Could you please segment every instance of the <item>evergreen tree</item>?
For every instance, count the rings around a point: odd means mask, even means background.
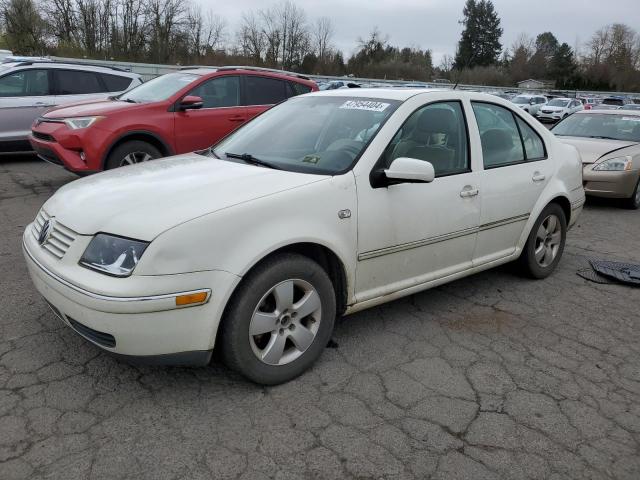
[[[455,67],[459,69],[464,68],[472,68],[476,66],[488,66],[497,64],[502,50],[502,46],[500,41],[503,31],[500,25],[500,19],[491,0],[467,0],[463,10],[463,19],[461,23],[464,27],[456,54]]]
[[[561,88],[571,88],[575,80],[575,75],[577,67],[573,50],[567,43],[563,43],[558,48],[556,52],[551,59],[549,67],[549,73],[556,82],[556,87]]]

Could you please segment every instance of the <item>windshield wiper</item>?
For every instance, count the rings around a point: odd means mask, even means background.
[[[248,153],[240,154],[235,153],[225,152],[225,156],[228,158],[234,158],[242,160],[246,163],[254,165],[262,166],[268,168],[280,170],[281,168],[269,162],[259,159]]]
[[[130,98],[126,98],[120,97],[117,99],[128,103],[139,103],[134,100]]]

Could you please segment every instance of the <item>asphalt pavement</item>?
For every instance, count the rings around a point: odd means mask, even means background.
[[[590,283],[576,275],[591,257],[640,263],[640,212],[621,209],[613,202],[589,201],[576,227],[569,232],[566,250],[557,272],[543,282],[524,279],[506,266],[344,318],[337,325],[334,342],[311,371],[286,385],[266,388],[249,383],[217,363],[205,368],[134,367],[112,358],[59,322],[31,285],[22,256],[21,234],[46,199],[75,176],[30,157],[0,158],[0,480],[29,478],[90,479],[427,479],[639,479],[640,470],[640,288]]]

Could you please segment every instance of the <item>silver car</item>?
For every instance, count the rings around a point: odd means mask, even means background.
[[[125,91],[142,83],[139,75],[114,68],[70,63],[61,63],[43,60],[27,60],[0,63],[0,154],[32,151],[27,139],[33,122],[48,109],[61,104],[102,98]]]

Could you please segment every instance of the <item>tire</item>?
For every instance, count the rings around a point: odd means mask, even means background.
[[[266,385],[275,385],[294,379],[308,369],[319,357],[330,340],[336,315],[336,299],[332,282],[324,269],[313,260],[298,254],[281,254],[267,260],[258,266],[245,277],[232,297],[221,324],[218,344],[225,364],[255,383]]]
[[[107,159],[105,166],[105,170],[116,168],[155,159],[162,157],[161,152],[154,146],[144,141],[138,140],[132,140],[124,143],[116,147],[110,154]]]
[[[635,210],[640,208],[640,179],[639,179],[632,194],[629,198],[624,200],[624,206],[629,209]]]
[[[567,225],[564,210],[556,203],[550,203],[543,210],[533,226],[519,260],[521,271],[528,276],[537,279],[543,279],[550,275],[556,268],[561,258],[566,240]]]

